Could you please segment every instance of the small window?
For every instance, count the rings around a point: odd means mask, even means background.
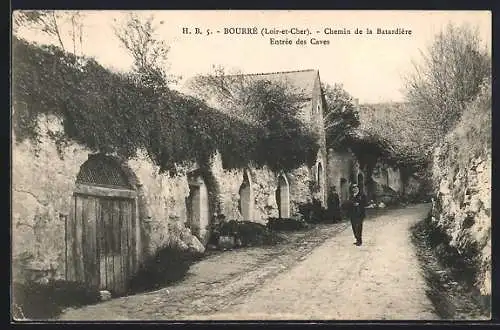
[[[93,155],[82,165],[78,174],[76,182],[81,184],[101,186],[109,187],[130,189],[131,187],[126,175],[115,160],[101,154]]]
[[[320,111],[321,108],[319,103],[317,106],[317,112],[319,115]]]

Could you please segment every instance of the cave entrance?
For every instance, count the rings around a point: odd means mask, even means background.
[[[210,215],[208,193],[208,189],[204,179],[201,175],[194,175],[189,178],[189,188],[190,192],[188,198],[187,204],[189,209],[187,222],[192,234],[196,236],[204,244],[208,239],[208,227],[210,220]]]
[[[290,197],[289,184],[287,179],[285,175],[281,174],[278,178],[278,187],[276,191],[276,199],[278,207],[279,218],[290,218]]]
[[[244,220],[248,220],[249,221],[253,219],[254,200],[253,195],[251,182],[250,177],[247,170],[243,175],[243,181],[241,185],[239,190],[240,200],[240,211]]]

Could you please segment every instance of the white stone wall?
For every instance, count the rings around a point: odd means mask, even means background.
[[[340,181],[343,177],[346,181],[346,188],[348,188],[351,183],[349,180],[354,173],[356,160],[353,154],[349,152],[345,151],[335,151],[331,148],[328,152],[328,158],[327,167],[328,171],[327,176],[328,188],[335,186],[336,190],[340,197],[342,202],[348,197],[347,195],[348,189],[342,194]]]
[[[93,152],[82,146],[71,142],[63,148],[62,155],[58,153],[55,143],[47,134],[48,130],[62,132],[62,124],[57,118],[41,116],[39,121],[42,132],[40,141],[36,146],[28,140],[18,144],[13,136],[12,153],[12,234],[13,268],[16,280],[23,280],[26,274],[22,272],[27,268],[36,268],[46,272],[47,277],[64,278],[65,256],[65,239],[64,216],[70,215],[76,178],[81,166]],[[137,182],[138,200],[138,257],[142,260],[154,254],[165,245],[176,245],[182,248],[195,248],[200,249],[200,245],[185,227],[188,215],[186,199],[189,195],[188,173],[198,168],[195,163],[182,167],[177,167],[177,175],[159,174],[159,167],[152,163],[144,152],[138,151],[138,156],[123,163],[133,173]],[[248,220],[263,223],[270,217],[277,217],[278,213],[275,193],[278,183],[277,174],[265,167],[258,169],[250,166],[246,169],[230,170],[223,169],[220,154],[216,154],[209,165],[210,171],[217,185],[218,201],[217,209],[209,209],[210,222],[214,212],[219,212],[225,215],[227,220]],[[299,204],[310,202],[312,197],[309,182],[314,177],[311,168],[305,166],[286,174],[290,185],[290,203],[291,215],[297,212]],[[246,170],[250,177],[253,202],[252,219],[244,219],[239,209],[239,191]],[[214,187],[207,182],[207,191],[214,191]]]
[[[473,244],[477,244],[478,250],[478,257],[480,261],[478,276],[475,283],[483,295],[491,295],[491,289],[491,182],[492,159],[490,154],[484,157],[471,159],[467,166],[458,166],[458,170],[455,174],[445,162],[439,161],[442,151],[439,147],[435,152],[433,170],[433,178],[438,192],[437,199],[433,204],[433,219],[451,238],[450,245],[455,247],[460,251],[464,251],[470,248]]]
[[[388,168],[387,166],[388,185],[390,188],[399,193],[402,191],[402,184],[401,173],[399,169],[400,168],[394,168],[389,166]]]

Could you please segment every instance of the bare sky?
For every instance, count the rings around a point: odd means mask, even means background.
[[[347,91],[362,103],[392,101],[400,101],[402,97],[401,89],[403,85],[402,75],[412,69],[411,61],[419,59],[419,50],[423,50],[436,34],[450,22],[458,24],[467,23],[478,26],[484,44],[491,50],[491,13],[486,11],[228,11],[140,11],[145,15],[154,14],[157,19],[164,21],[158,33],[171,47],[169,55],[172,73],[184,77],[177,88],[181,88],[184,80],[195,75],[213,72],[212,65],[222,65],[226,68],[251,73],[312,69],[318,69],[323,83],[342,83]],[[113,19],[121,19],[125,11],[85,11],[83,53],[94,58],[104,66],[120,70],[128,70],[133,60],[120,45],[112,30]],[[330,40],[330,45],[271,45],[269,41],[270,35],[263,37],[259,32],[264,28],[289,28],[310,29],[312,36],[288,36],[293,42],[300,37],[309,41],[312,37]],[[226,27],[257,27],[260,35],[228,35],[214,33],[210,36],[182,35],[182,27],[218,30],[222,31]],[[18,35],[29,40],[48,44],[52,40],[40,32],[21,30]],[[412,35],[376,35],[376,28],[389,29],[401,28],[412,31]],[[324,28],[352,30],[350,35],[327,35],[323,34]],[[355,28],[372,28],[374,35],[353,35]],[[316,35],[315,31],[323,31]]]

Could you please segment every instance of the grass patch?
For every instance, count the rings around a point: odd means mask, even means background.
[[[181,280],[185,277],[191,265],[202,258],[204,254],[188,251],[184,251],[171,247],[166,247],[157,252],[155,256],[148,259],[141,265],[137,273],[129,282],[129,294],[133,294],[141,292],[153,291]]]
[[[43,320],[52,319],[59,315],[66,307],[77,307],[100,302],[100,295],[98,290],[89,289],[80,283],[57,280],[53,280],[46,284],[34,283],[13,283],[12,288],[12,315],[14,319],[19,320],[27,319],[30,320]]]
[[[268,218],[267,228],[272,231],[286,231],[305,230],[311,228],[310,224],[306,222],[304,218],[294,219],[296,218]]]
[[[479,292],[474,286],[474,282],[479,266],[475,261],[473,247],[466,253],[460,254],[457,249],[449,245],[450,237],[434,224],[429,216],[411,228],[412,240],[417,248],[417,254],[427,285],[426,294],[432,302],[438,315],[444,319],[483,318],[490,313],[490,304],[489,297],[482,297]]]

